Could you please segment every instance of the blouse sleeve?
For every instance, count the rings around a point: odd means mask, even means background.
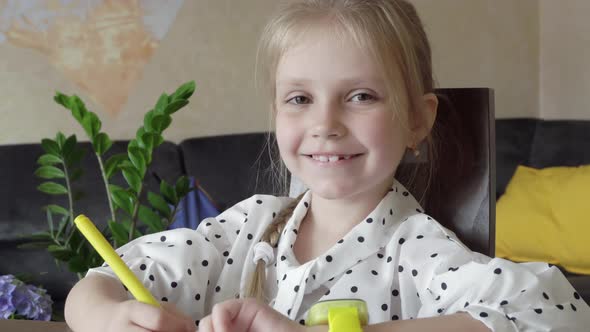
[[[238,290],[240,279],[239,273],[231,273],[223,279],[226,284],[220,285],[220,275],[228,264],[230,253],[240,252],[245,248],[240,248],[239,231],[245,225],[244,221],[253,209],[260,209],[258,195],[237,204],[216,217],[203,219],[196,230],[184,228],[165,231],[140,237],[117,249],[117,252],[137,277],[158,301],[168,301],[174,303],[181,311],[197,320],[209,313],[212,306],[222,297],[233,297]],[[89,270],[88,275],[100,273],[117,278],[111,268],[105,265]],[[272,200],[267,198],[273,211],[280,210],[281,200]],[[263,215],[258,210],[257,215]],[[132,295],[128,293],[130,300]]]
[[[590,309],[557,267],[544,263],[515,263],[504,259],[488,257],[470,250],[460,242],[454,233],[448,230],[426,215],[420,214],[412,217],[405,224],[410,225],[402,235],[406,240],[400,248],[400,263],[406,273],[400,273],[400,284],[411,285],[416,288],[421,304],[417,317],[430,317],[465,312],[483,323],[493,331],[586,331],[590,323]]]

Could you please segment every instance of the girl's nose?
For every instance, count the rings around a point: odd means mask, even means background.
[[[310,130],[313,138],[338,138],[342,137],[346,134],[347,130],[341,119],[341,113],[337,106],[324,105],[315,111],[314,121]]]

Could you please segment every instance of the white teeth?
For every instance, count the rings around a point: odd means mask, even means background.
[[[342,159],[348,160],[349,159],[353,157],[350,155],[345,156],[329,155],[330,156],[322,155],[312,155],[311,157],[315,160],[322,162],[335,162]]]

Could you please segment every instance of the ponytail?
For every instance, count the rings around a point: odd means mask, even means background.
[[[287,222],[292,215],[295,208],[301,200],[305,193],[302,193],[282,210],[279,213],[274,219],[271,224],[264,233],[260,241],[268,243],[271,247],[276,248],[278,244],[281,234]],[[264,298],[264,285],[266,281],[266,264],[264,260],[260,260],[256,263],[256,267],[250,281],[247,291],[246,297],[253,297],[260,301],[266,302]]]

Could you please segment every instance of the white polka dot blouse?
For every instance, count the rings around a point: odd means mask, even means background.
[[[297,262],[292,248],[297,236],[297,230],[311,203],[311,192],[307,192],[296,207],[283,232],[277,248],[256,244],[274,217],[293,198],[256,195],[237,204],[215,218],[204,219],[197,229],[177,229],[143,236],[116,250],[124,261],[158,300],[173,302],[198,325],[199,320],[210,313],[214,304],[244,295],[258,258],[267,262],[265,292],[272,308],[294,320],[304,324],[308,309],[317,301],[335,299],[362,299],[368,304],[369,324],[395,320],[415,319],[466,312],[494,331],[586,331],[590,325],[590,309],[564,276],[559,269],[546,263],[515,263],[499,258],[491,258],[470,250],[449,230],[424,213],[419,205],[397,180],[377,207],[348,233],[323,254],[303,264]],[[115,277],[111,269],[105,265],[90,270],[88,274],[100,273]]]

